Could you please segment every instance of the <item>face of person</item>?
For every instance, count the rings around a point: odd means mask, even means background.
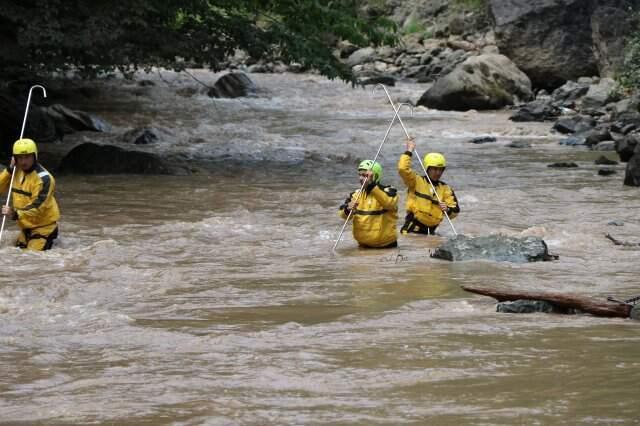
[[[34,154],[21,154],[19,155],[15,155],[16,163],[17,167],[18,167],[23,171],[27,172],[26,171],[30,170],[33,166],[35,161],[35,157]]]
[[[365,170],[360,170],[359,169],[358,174],[360,185],[364,185],[365,181],[367,178],[367,176],[372,172],[369,172]]]
[[[429,176],[429,178],[433,181],[439,181],[445,169],[444,167],[433,167],[433,166],[428,168],[427,172]]]

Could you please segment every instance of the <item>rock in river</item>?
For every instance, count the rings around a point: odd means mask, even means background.
[[[525,237],[515,237],[497,234],[488,236],[470,237],[459,235],[450,239],[435,250],[431,257],[452,261],[480,259],[515,262],[519,263],[537,261],[555,260],[558,256],[550,255],[545,241],[538,237],[529,236]]]

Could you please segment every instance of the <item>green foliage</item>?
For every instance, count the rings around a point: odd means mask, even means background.
[[[410,34],[421,33],[425,32],[426,28],[424,23],[419,21],[415,19],[412,19],[403,27],[402,32],[407,35]]]
[[[328,77],[353,81],[351,70],[339,62],[332,54],[332,44],[339,39],[347,40],[358,46],[394,44],[396,40],[395,27],[388,19],[368,16],[362,12],[360,0],[131,0],[124,2],[105,0],[26,0],[22,2],[3,2],[0,7],[0,56],[5,72],[9,68],[31,73],[57,71],[78,67],[84,73],[91,75],[117,70],[127,72],[159,66],[177,70],[192,66],[205,65],[215,70],[224,69],[226,59],[237,49],[246,50],[254,59],[277,60],[300,63],[303,67],[315,69]]]

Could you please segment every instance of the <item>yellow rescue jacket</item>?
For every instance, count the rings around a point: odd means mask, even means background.
[[[22,229],[33,229],[56,223],[59,219],[60,215],[57,203],[54,197],[55,181],[53,177],[46,169],[36,162],[30,171],[24,172],[18,167],[15,171],[11,197],[11,205],[16,212],[18,225]],[[7,168],[0,173],[0,192],[7,193],[11,179],[11,174]]]
[[[340,208],[339,214],[345,220],[349,213],[348,205],[353,200],[358,199],[358,205],[351,215],[353,226],[353,237],[360,245],[368,247],[384,247],[397,241],[397,234],[396,227],[397,221],[398,199],[397,190],[393,187],[377,184],[366,188],[358,198],[359,190],[352,192]]]
[[[412,157],[411,152],[406,152],[401,155],[398,164],[398,170],[401,177],[408,189],[408,196],[406,204],[406,209],[407,213],[412,213],[419,222],[429,227],[433,227],[439,225],[444,218],[444,214],[439,205],[438,199],[447,204],[448,208],[447,213],[450,219],[455,218],[460,211],[459,205],[453,189],[443,181],[432,181],[438,197],[435,196],[433,188],[426,177],[418,175],[411,167],[411,163]]]

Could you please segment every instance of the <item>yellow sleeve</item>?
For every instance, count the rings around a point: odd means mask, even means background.
[[[8,191],[9,184],[11,179],[11,174],[8,169],[9,168],[5,168],[1,173],[0,171],[0,193],[4,193]]]
[[[397,190],[392,187],[386,187],[382,188],[377,185],[371,190],[371,195],[380,203],[383,208],[387,210],[397,210],[398,206],[398,199]]]
[[[405,184],[409,190],[415,190],[417,174],[413,171],[411,167],[412,156],[406,152],[400,156],[398,163],[398,171],[400,176]]]

